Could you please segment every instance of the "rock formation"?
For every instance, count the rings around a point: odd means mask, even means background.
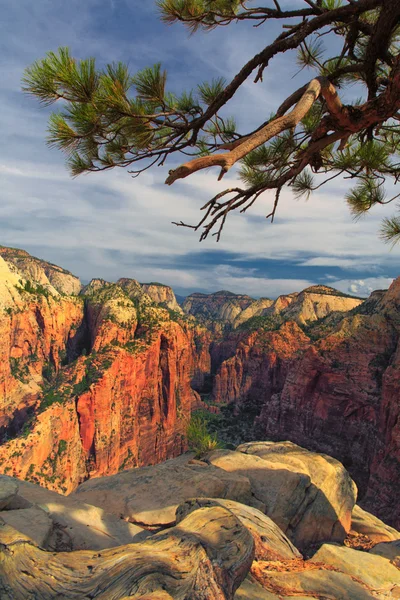
[[[57,290],[60,294],[71,295],[78,294],[81,288],[81,284],[78,278],[68,271],[58,266],[38,258],[32,256],[24,250],[0,246],[0,254],[9,265],[15,267],[17,272],[26,280],[44,286],[45,288]]]
[[[328,598],[339,600],[386,600],[400,597],[399,547],[400,532],[396,541],[374,544],[370,538],[362,550],[351,547],[352,539],[338,540],[336,527],[332,527],[332,514],[336,513],[346,531],[351,527],[350,516],[355,497],[355,487],[341,464],[327,456],[315,455],[294,444],[247,443],[230,453],[206,455],[203,461],[193,460],[189,454],[156,466],[127,471],[116,476],[94,479],[82,485],[75,494],[66,498],[36,485],[0,475],[0,597],[5,600],[24,600],[31,597],[43,600],[71,600],[79,598],[157,600],[266,600]],[[315,495],[295,505],[286,500],[294,496],[290,478],[285,475],[289,468],[303,478],[307,471]],[[264,513],[272,506],[268,480],[276,495],[277,517],[282,523],[293,523],[285,535],[276,522]],[[194,497],[185,500],[187,493],[197,494],[203,489],[222,492],[226,498]],[[374,521],[374,531],[379,536],[380,527],[386,534],[387,526],[363,512],[364,521]],[[248,461],[259,461],[265,465],[257,468],[248,464],[245,472],[236,455]],[[147,523],[148,531],[126,522],[139,517]],[[304,557],[289,538],[298,538],[304,545]],[[83,503],[82,498],[91,494],[98,507]],[[264,489],[263,503],[255,497]],[[258,503],[258,509],[242,502]],[[276,474],[280,479],[280,486],[276,485]],[[210,465],[221,460],[221,466]],[[110,511],[104,512],[104,502]],[[237,473],[231,470],[236,463]],[[150,530],[157,523],[158,530]]]
[[[200,403],[199,397],[191,386],[202,387],[205,374],[209,371],[209,334],[204,328],[157,305],[135,280],[120,280],[119,285],[95,279],[84,288],[80,296],[65,296],[50,286],[26,280],[23,274],[0,257],[0,299],[2,311],[0,349],[0,435],[3,442],[0,446],[0,469],[4,473],[43,484],[49,488],[67,493],[89,476],[117,473],[119,469],[154,463],[179,454],[186,448],[185,429],[192,407]],[[28,254],[20,259],[31,261]]]
[[[184,313],[183,312],[176,299],[175,295],[173,291],[170,287],[160,283],[153,282],[151,283],[146,283],[140,284],[144,292],[147,293],[154,302],[163,306],[180,314]]]
[[[182,307],[185,312],[194,316],[202,322],[218,322],[224,325],[236,326],[245,320],[262,313],[265,308],[270,306],[274,302],[267,298],[263,298],[255,300],[249,296],[236,294],[226,291],[221,291],[211,294],[194,293],[186,297]]]

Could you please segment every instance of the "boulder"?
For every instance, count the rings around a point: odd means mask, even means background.
[[[383,542],[378,544],[371,549],[369,553],[376,555],[381,556],[387,559],[400,569],[400,540],[396,540],[391,542]]]
[[[0,516],[14,528],[30,537],[40,545],[44,545],[45,549],[56,551],[65,551],[89,549],[94,550],[99,550],[133,542],[135,537],[142,534],[143,530],[112,515],[100,508],[81,502],[77,499],[63,496],[32,483],[18,480],[5,476],[0,479],[8,479],[10,483],[18,486],[18,491],[9,504],[6,511],[1,511]],[[40,511],[33,514],[41,516],[40,523],[43,534],[49,521],[52,527],[44,542],[40,543],[40,533],[32,534],[35,526],[32,522],[31,526],[23,516],[30,515],[29,511]]]
[[[12,527],[25,535],[35,542],[39,547],[45,547],[48,540],[53,530],[53,521],[45,511],[37,507],[23,509],[4,511],[1,514],[1,518],[4,523]]]
[[[8,477],[0,475],[0,511],[7,507],[15,496],[18,490],[18,486],[17,482]]]
[[[165,600],[171,598],[175,600],[231,600],[250,568],[254,555],[254,543],[250,533],[231,512],[219,506],[202,508],[188,515],[178,526],[151,536],[144,542],[105,550],[101,552],[81,551],[66,553],[49,553],[39,548],[31,541],[24,538],[12,528],[6,525],[0,525],[0,599],[5,600],[25,600],[30,597],[45,600],[91,598],[98,600],[122,600],[128,598]]]
[[[277,595],[263,588],[259,582],[250,574],[249,574],[243,582],[239,589],[237,591],[234,600],[289,600],[289,598],[293,598],[293,596],[283,596]],[[315,600],[315,596],[298,596],[296,593],[295,600]]]
[[[331,457],[311,452],[289,442],[274,443],[270,442],[252,442],[238,447],[236,451],[217,450],[208,455],[209,462],[229,472],[246,476],[250,481],[252,491],[257,500],[266,505],[266,513],[300,549],[324,541],[343,542],[351,526],[351,513],[355,503],[357,490],[355,485],[341,463]]]
[[[362,509],[359,505],[355,505],[352,514],[351,530],[350,533],[355,533],[367,536],[371,541],[376,543],[383,542],[389,542],[395,540],[400,539],[400,532],[389,526],[375,516]]]
[[[279,598],[291,598],[296,599],[312,597],[321,599],[350,600],[376,600],[376,596],[361,584],[355,581],[348,575],[342,573],[321,569],[310,570],[304,569],[305,570],[283,571],[278,571],[268,570],[263,579],[263,587],[272,593],[276,593]]]
[[[312,562],[321,562],[334,567],[347,574],[360,580],[368,586],[375,589],[391,591],[397,586],[400,593],[400,571],[385,558],[369,553],[344,547],[328,544],[324,544],[316,553],[312,558]]]
[[[276,595],[268,591],[261,586],[253,576],[248,575],[241,585],[237,591],[235,595],[234,600],[279,600],[279,596]]]
[[[212,465],[197,461],[190,463],[191,455],[185,455],[154,466],[128,470],[112,476],[89,480],[80,485],[70,497],[99,506],[105,510],[137,524],[149,527],[169,526],[175,523],[177,507],[186,500],[197,496],[204,497],[227,498],[247,504],[253,503],[249,479],[241,474],[229,473]]]
[[[177,524],[184,519],[187,515],[201,507],[221,506],[231,511],[250,532],[252,534],[255,544],[255,560],[285,560],[303,557],[300,553],[272,520],[257,509],[231,500],[203,498],[196,498],[198,499],[189,500],[179,506],[176,512],[176,518]]]

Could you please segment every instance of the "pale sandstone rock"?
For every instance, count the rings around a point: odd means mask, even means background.
[[[282,311],[285,320],[293,320],[300,324],[305,324],[325,317],[334,311],[347,312],[363,303],[363,299],[346,297],[336,290],[327,286],[313,286],[300,292],[296,298],[287,308]]]
[[[0,522],[0,599],[5,600],[26,600],[31,597],[43,600],[71,600],[79,598],[95,598],[99,600],[121,600],[128,597],[136,598],[161,599],[171,597],[175,600],[230,600],[245,577],[252,563],[254,555],[253,539],[248,531],[232,513],[221,507],[201,508],[192,513],[176,527],[152,536],[144,542],[96,552],[86,551],[67,553],[48,553],[40,549],[12,528]]]
[[[74,294],[75,295],[79,293],[81,286],[79,279],[63,268],[38,258],[32,256],[26,251],[19,249],[0,246],[0,254],[7,262],[10,267],[21,275],[25,279],[37,284],[44,286],[53,295],[63,294],[68,295]]]
[[[183,315],[183,310],[179,305],[177,301],[174,293],[172,289],[168,286],[156,283],[145,283],[140,285],[144,292],[149,295],[152,300],[158,304],[161,304],[170,309]]]
[[[22,304],[19,294],[16,288],[20,285],[21,276],[17,273],[12,271],[4,259],[0,255],[0,309],[8,308],[20,305]]]
[[[253,442],[239,446],[236,452],[228,451],[215,451],[208,456],[211,463],[227,471],[243,475],[249,478],[254,496],[266,505],[266,513],[300,549],[310,544],[322,541],[335,541],[342,542],[350,528],[351,514],[356,498],[356,486],[341,463],[327,456],[313,453],[291,443]]]
[[[250,296],[237,294],[227,291],[220,291],[212,294],[194,293],[186,297],[183,306],[184,312],[192,315],[199,319],[203,320],[220,321],[232,325],[242,312],[251,305],[254,300]]]
[[[53,529],[53,521],[47,513],[42,509],[38,507],[16,510],[9,510],[1,512],[1,518],[3,522],[30,538],[39,546],[45,548],[47,540],[48,540]]]
[[[78,500],[91,503],[132,522],[151,527],[170,525],[176,522],[175,513],[178,505],[186,500],[197,496],[205,497],[227,498],[251,504],[252,500],[249,479],[239,474],[232,474],[210,465],[187,464],[193,456],[189,454],[170,460],[158,465],[125,471],[112,476],[89,480],[80,485],[71,496]]]
[[[342,572],[359,579],[367,585],[375,589],[391,591],[397,587],[400,589],[400,570],[393,565],[384,557],[361,551],[329,544],[324,544],[312,558],[312,562],[322,562],[337,568]]]
[[[386,524],[375,516],[362,509],[359,505],[355,505],[352,514],[351,532],[353,532],[364,535],[371,539],[374,543],[387,542],[400,539],[400,532]]]
[[[18,486],[17,482],[7,477],[0,476],[0,511],[7,507],[16,495],[18,490]]]
[[[400,568],[400,540],[396,540],[389,542],[383,542],[378,544],[371,549],[370,552],[372,554],[381,556],[396,564],[396,566]]]
[[[373,595],[367,588],[353,580],[350,576],[342,573],[316,569],[318,570],[311,570],[288,572],[282,572],[268,571],[268,582],[271,588],[279,589],[279,597],[286,598],[284,597],[292,598],[307,597],[308,593],[312,598],[335,600],[370,600],[375,599],[380,596]]]
[[[235,318],[234,323],[234,327],[236,328],[250,319],[254,317],[262,315],[265,310],[274,304],[274,301],[268,298],[261,298],[251,302],[251,304],[246,308]]]
[[[234,600],[279,600],[279,596],[276,595],[268,591],[261,586],[253,576],[248,575],[239,588],[234,596]]]
[[[201,507],[221,506],[231,511],[252,534],[255,542],[255,560],[285,560],[303,557],[273,521],[259,510],[231,500],[203,498],[197,498],[192,500],[189,500],[179,506],[176,512],[177,523],[184,519],[187,515]]]
[[[14,520],[18,513],[28,514],[25,510],[35,510],[40,509],[51,521],[53,527],[46,540],[45,548],[51,550],[81,550],[85,549],[98,550],[114,547],[133,542],[135,537],[142,532],[141,528],[126,522],[100,508],[81,502],[77,499],[63,496],[34,484],[23,481],[18,481],[18,492],[7,507],[13,510],[1,512],[1,516],[8,522],[8,514],[13,513]],[[15,519],[10,525],[29,536],[29,532],[21,520],[21,529],[17,525]],[[13,478],[1,477],[0,481],[4,479],[14,482]]]

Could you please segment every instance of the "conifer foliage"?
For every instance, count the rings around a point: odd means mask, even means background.
[[[212,232],[219,239],[227,217],[234,210],[247,211],[264,192],[274,191],[269,218],[274,219],[282,189],[289,185],[297,196],[305,196],[338,176],[345,176],[354,183],[346,199],[354,217],[359,218],[373,206],[390,203],[399,196],[394,190],[400,176],[400,52],[400,0],[294,0],[281,7],[279,0],[265,0],[266,6],[256,8],[250,0],[157,0],[161,19],[167,23],[181,22],[193,33],[245,22],[259,28],[269,21],[282,25],[280,34],[244,65],[238,65],[238,73],[230,82],[221,78],[199,83],[196,89],[177,92],[169,90],[166,72],[159,63],[132,74],[124,63],[109,64],[104,70],[97,70],[94,59],[75,60],[66,47],[52,52],[26,69],[23,82],[24,89],[47,106],[61,100],[62,110],[50,116],[48,143],[66,152],[72,175],[126,166],[136,175],[156,164],[164,165],[171,155],[185,155],[183,164],[169,172],[166,181],[169,185],[202,169],[218,166],[220,179],[235,165],[242,184],[225,190],[206,202],[198,225],[177,224],[201,231],[201,240]],[[310,72],[309,83],[294,91],[255,131],[239,132],[234,119],[225,115],[229,102],[242,85],[250,79],[261,86],[264,72],[274,57],[288,51],[296,52],[298,64]],[[400,241],[400,216],[395,215],[384,218],[381,235],[387,242]],[[347,106],[339,98],[345,87],[355,83],[362,97]]]

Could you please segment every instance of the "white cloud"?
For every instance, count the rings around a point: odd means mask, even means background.
[[[382,289],[388,289],[393,281],[393,278],[381,277],[370,277],[370,278],[354,280],[342,280],[334,282],[334,287],[339,290],[356,296],[367,297],[375,290]]]

